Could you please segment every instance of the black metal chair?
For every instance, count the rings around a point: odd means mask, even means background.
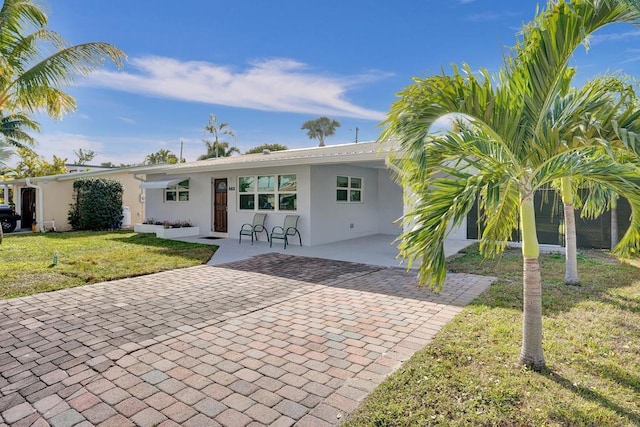
[[[257,242],[258,240],[258,233],[265,232],[269,242],[269,234],[267,230],[264,226],[265,219],[267,214],[262,213],[258,213],[254,215],[253,222],[250,224],[243,224],[240,230],[239,237],[239,243],[241,243],[242,237],[243,235],[247,236],[251,236],[251,245],[254,241],[254,235]]]
[[[272,247],[273,239],[280,239],[284,240],[284,249],[286,249],[288,242],[288,237],[298,235],[300,247],[301,245],[302,247],[301,236],[297,228],[297,225],[299,217],[298,215],[286,215],[283,226],[277,226],[272,229],[270,236],[270,247]]]

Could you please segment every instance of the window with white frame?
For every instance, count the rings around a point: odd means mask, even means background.
[[[189,201],[189,179],[182,181],[175,185],[166,188],[164,194],[166,202],[180,202]]]
[[[297,182],[295,174],[268,175],[245,176],[238,177],[238,202],[239,210],[282,211],[293,211],[297,210]]]
[[[336,183],[336,201],[340,203],[363,203],[362,191],[363,189],[363,178],[346,176],[337,176]]]

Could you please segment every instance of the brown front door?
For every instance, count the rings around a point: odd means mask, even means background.
[[[224,233],[228,232],[227,227],[227,179],[214,179],[214,231]]]
[[[20,213],[22,217],[21,222],[21,228],[26,229],[31,229],[33,222],[37,220],[35,216],[36,202],[36,188],[21,188],[21,211]]]

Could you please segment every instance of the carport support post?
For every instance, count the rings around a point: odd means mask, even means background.
[[[8,186],[7,184],[3,184],[3,204],[8,205],[9,205],[9,191]]]

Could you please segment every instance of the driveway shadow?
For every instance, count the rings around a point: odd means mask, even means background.
[[[394,297],[414,299],[420,301],[428,301],[459,306],[464,306],[481,293],[493,279],[488,277],[451,273],[447,278],[447,282],[441,293],[435,293],[427,287],[418,286],[416,272],[396,267],[386,267],[349,262],[276,253],[269,253],[240,261],[222,264],[215,267],[264,274],[270,276],[345,289],[389,295]]]

